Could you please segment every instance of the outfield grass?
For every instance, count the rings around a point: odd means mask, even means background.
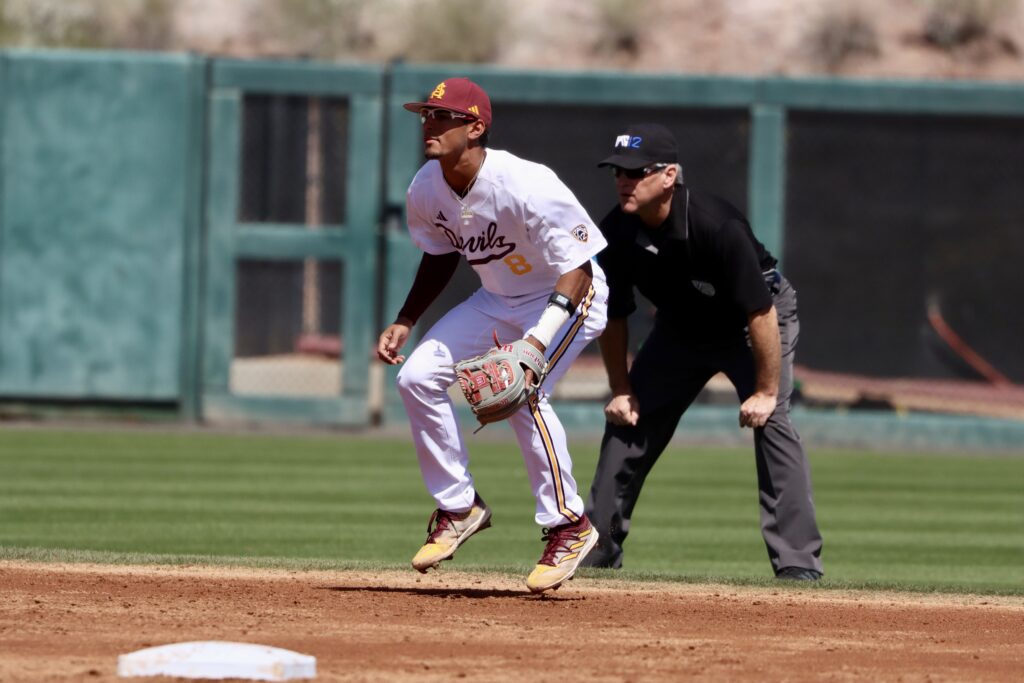
[[[304,567],[406,567],[422,540],[433,504],[423,488],[409,442],[340,436],[278,436],[146,431],[76,432],[0,429],[0,557],[114,562],[195,561],[204,558],[220,563]],[[1024,594],[1024,457],[941,454],[929,455],[816,450],[811,455],[819,518],[825,539],[826,586]],[[614,576],[695,581],[712,578],[741,583],[764,583],[771,572],[758,529],[757,495],[752,449],[675,448],[666,452],[647,482],[626,547],[626,571]],[[525,572],[543,549],[524,468],[515,444],[471,440],[476,484],[494,510],[494,526],[461,549],[452,567]],[[577,480],[586,492],[596,459],[596,445],[589,443],[574,447]]]

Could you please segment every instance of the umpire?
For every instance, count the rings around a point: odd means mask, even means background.
[[[664,126],[649,123],[633,125],[615,139],[613,154],[598,164],[613,168],[619,205],[604,218],[600,226],[610,245],[597,256],[609,283],[608,325],[599,342],[613,397],[605,408],[607,423],[586,512],[601,535],[598,546],[583,563],[588,566],[620,568],[632,513],[647,475],[668,444],[681,417],[711,377],[721,371],[732,381],[741,402],[739,426],[753,428],[760,500],[761,530],[777,578],[817,581],[822,575],[822,541],[815,517],[808,460],[789,416],[794,354],[799,332],[795,291],[776,269],[776,260],[754,236],[746,218],[724,199],[685,186],[678,161],[676,140]],[[634,287],[658,308],[653,328],[627,371],[628,317],[635,309]]]

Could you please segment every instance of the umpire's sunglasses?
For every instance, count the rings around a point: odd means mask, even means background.
[[[468,115],[446,109],[434,108],[424,108],[420,110],[420,120],[423,125],[429,119],[445,122],[460,119],[472,119]]]
[[[662,171],[670,165],[666,163],[658,163],[637,169],[626,169],[618,167],[612,167],[613,176],[617,178],[623,176],[629,179],[634,180],[642,179],[654,174]]]

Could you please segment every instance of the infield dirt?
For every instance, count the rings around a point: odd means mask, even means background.
[[[0,561],[0,681],[116,681],[116,656],[153,645],[195,640],[225,640],[273,645],[316,656],[319,681],[448,681],[452,680],[625,681],[713,680],[802,681],[809,680],[1018,681],[1024,668],[1024,598],[848,592],[784,585],[769,588],[624,582],[580,577],[545,598],[529,594],[521,580],[495,574],[478,575],[449,570],[425,576],[410,572],[290,571],[235,568],[69,565]]]

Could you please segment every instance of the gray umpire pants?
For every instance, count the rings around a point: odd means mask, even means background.
[[[631,517],[646,477],[670,441],[682,416],[709,380],[720,371],[733,383],[741,403],[755,391],[754,358],[747,342],[740,338],[730,346],[690,349],[670,324],[659,319],[635,358],[630,371],[631,386],[638,400],[640,415],[636,427],[606,424],[599,460],[585,511],[600,534],[599,544],[582,563],[586,566],[621,568],[624,542],[629,532]],[[822,570],[821,559],[822,539],[816,522],[809,465],[799,436],[790,420],[790,401],[793,385],[793,363],[799,332],[795,291],[783,277],[773,298],[779,320],[782,359],[777,408],[764,427],[753,430],[759,491],[761,530],[774,572],[790,566]]]

